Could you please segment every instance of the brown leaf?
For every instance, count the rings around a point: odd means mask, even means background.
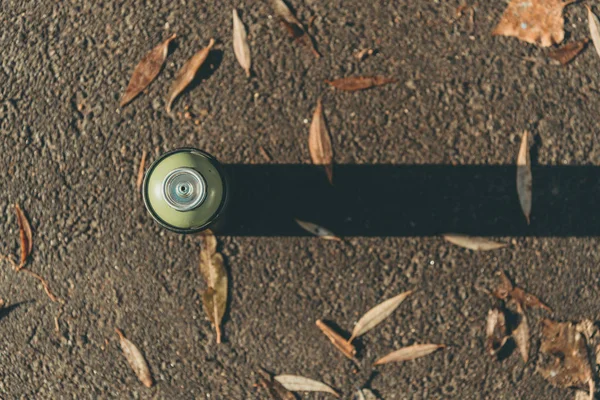
[[[331,184],[333,184],[333,153],[330,135],[323,114],[321,98],[319,98],[317,102],[317,106],[314,112],[309,134],[309,151],[314,165],[323,165],[328,179]]]
[[[527,318],[521,306],[518,301],[512,299],[515,303],[516,310],[519,317],[519,323],[516,328],[512,332],[512,336],[520,352],[525,363],[527,362],[529,357],[530,339],[530,334],[528,322]]]
[[[512,0],[506,9],[501,20],[491,34],[496,35],[512,36],[529,43],[536,44],[546,47],[562,42],[564,38],[564,29],[563,8],[576,0],[572,0],[564,2],[561,0]]]
[[[166,59],[170,42],[176,38],[176,34],[173,34],[172,36],[157,46],[145,55],[135,68],[124,95],[119,105],[122,107],[129,103],[145,89],[156,77],[159,73]]]
[[[436,351],[441,348],[445,348],[445,345],[435,344],[417,344],[411,346],[405,347],[395,351],[381,358],[374,363],[374,367],[375,366],[392,362],[396,362],[412,360],[428,355]]]
[[[251,58],[250,51],[247,39],[247,34],[244,26],[236,10],[234,8],[233,13],[233,43],[234,53],[238,61],[246,73],[247,77],[251,77],[250,67],[251,69]]]
[[[145,164],[147,155],[147,151],[145,149],[142,153],[142,154],[139,166],[137,178],[136,183],[136,190],[139,192],[141,188],[143,181],[145,169]]]
[[[15,210],[19,227],[21,253],[20,262],[16,269],[17,271],[21,269],[25,265],[26,261],[32,250],[33,243],[32,240],[32,233],[30,225],[28,220],[18,204],[15,204]]]
[[[396,79],[382,76],[356,76],[352,77],[341,78],[331,81],[324,81],[334,87],[341,90],[350,91],[356,91],[363,90],[396,82]]]
[[[211,38],[207,47],[199,51],[187,61],[184,65],[178,72],[167,97],[167,102],[166,109],[168,113],[171,113],[171,107],[174,100],[193,80],[198,70],[207,58],[210,51],[214,45],[215,41]]]
[[[202,295],[203,303],[205,311],[211,323],[215,326],[217,337],[216,339],[217,343],[221,343],[221,332],[220,325],[226,310],[227,304],[227,292],[228,280],[226,271],[224,267],[223,256],[216,251],[217,244],[216,239],[209,229],[202,234],[203,244],[200,254],[200,263],[199,268],[206,282],[208,288]]]
[[[506,300],[513,289],[513,285],[507,275],[502,271],[500,271],[499,275],[501,279],[501,283],[498,286],[493,292],[494,296],[502,300]]]
[[[530,223],[530,219],[532,204],[532,176],[530,163],[529,146],[529,132],[524,130],[517,160],[517,176],[516,180],[517,184],[517,191],[523,213],[528,224]]]
[[[121,348],[128,362],[140,381],[147,387],[151,387],[153,385],[153,381],[147,362],[138,348],[130,341],[125,337],[120,329],[114,328],[119,337]]]
[[[575,57],[583,51],[590,39],[586,39],[574,42],[569,43],[557,49],[555,49],[549,52],[548,55],[551,59],[558,61],[560,64],[565,65],[569,64]]]
[[[321,320],[317,320],[316,323],[317,327],[326,335],[334,346],[339,350],[348,358],[356,362],[355,355],[356,355],[356,351],[355,347]]]
[[[446,234],[442,237],[447,241],[458,246],[466,248],[475,251],[486,251],[499,249],[509,246],[506,244],[493,241],[480,237],[474,237],[465,235],[457,234]]]
[[[291,11],[283,0],[271,0],[270,2],[275,13],[280,19],[290,34],[291,37],[297,40],[297,41],[310,48],[314,55],[318,58],[322,55],[317,50],[313,39],[306,31],[300,22]]]
[[[509,337],[507,330],[505,314],[501,309],[496,308],[489,311],[488,314],[486,326],[486,349],[489,354],[493,356],[497,355],[503,348]]]
[[[342,241],[339,237],[329,230],[313,223],[295,219],[296,223],[303,229],[312,234],[320,238],[325,240]]]
[[[260,376],[261,376],[260,385],[264,387],[270,395],[272,400],[296,400],[296,397],[280,383],[276,380],[267,372],[264,369],[260,368],[257,371]]]
[[[551,308],[542,302],[535,296],[526,292],[519,287],[514,286],[508,277],[504,272],[500,272],[501,284],[493,291],[493,295],[501,300],[505,300],[511,298],[517,301],[523,308],[541,308],[547,311],[552,312]]]
[[[584,336],[569,322],[562,323],[543,319],[542,338],[540,348],[540,358],[537,369],[540,374],[553,385],[559,387],[570,387],[583,388],[587,385],[590,389],[590,399],[593,399],[594,381],[588,355],[587,345]]]

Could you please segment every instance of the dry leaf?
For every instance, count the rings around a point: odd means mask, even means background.
[[[348,342],[352,342],[355,338],[360,336],[367,332],[379,324],[393,312],[403,301],[408,296],[414,292],[412,291],[407,291],[402,293],[379,304],[363,315],[357,323]]]
[[[311,48],[314,55],[318,58],[322,55],[317,50],[313,39],[306,31],[301,23],[294,15],[284,1],[280,0],[270,0],[274,13],[279,17],[286,27],[291,36],[299,42]]]
[[[251,69],[251,58],[249,46],[247,40],[247,34],[244,26],[238,14],[236,8],[233,11],[233,43],[234,53],[239,63],[246,72],[247,77],[251,77],[250,67]]]
[[[296,397],[280,383],[276,380],[267,372],[264,369],[260,368],[257,371],[261,377],[260,383],[268,392],[273,400],[296,400]]]
[[[15,210],[19,227],[21,253],[20,262],[16,269],[17,271],[21,269],[25,265],[26,261],[32,250],[33,243],[32,240],[32,233],[30,225],[28,220],[18,204],[15,204]]]
[[[528,322],[527,318],[521,306],[517,300],[513,300],[515,304],[516,310],[519,317],[519,323],[516,328],[512,332],[512,336],[520,352],[525,363],[527,363],[529,357],[530,339],[530,334]]]
[[[120,329],[114,328],[119,337],[121,348],[128,362],[141,382],[147,387],[151,387],[153,384],[153,380],[147,363],[141,352],[134,344],[125,337]]]
[[[542,337],[540,348],[540,361],[537,369],[540,374],[553,385],[560,387],[567,387],[584,388],[588,385],[590,392],[590,400],[594,395],[594,381],[588,355],[587,345],[584,336],[569,322],[561,323],[550,320],[543,320]]]
[[[168,113],[171,113],[171,107],[174,100],[193,80],[198,70],[207,58],[210,51],[214,45],[215,41],[211,38],[207,47],[199,51],[187,61],[184,65],[178,72],[167,97],[167,102],[166,109]]]
[[[327,229],[313,223],[295,219],[296,223],[302,228],[308,232],[316,236],[325,240],[341,241],[341,239],[332,232]]]
[[[517,301],[523,308],[541,308],[547,311],[552,312],[551,308],[542,302],[535,296],[526,292],[522,289],[518,287],[514,287],[508,276],[504,272],[500,272],[501,284],[493,291],[493,295],[501,300],[505,300],[511,298]]]
[[[352,400],[375,400],[379,399],[377,397],[371,390],[367,389],[359,389],[353,396]]]
[[[473,237],[465,235],[457,234],[446,234],[442,237],[447,241],[461,247],[476,251],[486,251],[498,249],[503,248],[509,246],[504,243],[495,242],[481,237]]]
[[[524,130],[517,161],[517,176],[516,180],[517,184],[517,191],[523,213],[528,225],[530,222],[530,218],[532,203],[532,176],[530,163],[529,146],[529,132]]]
[[[212,324],[215,326],[217,337],[216,339],[217,343],[221,343],[221,332],[220,327],[221,321],[225,313],[227,305],[227,291],[228,281],[227,274],[225,269],[222,255],[216,251],[217,245],[216,238],[209,229],[202,233],[203,245],[200,254],[200,270],[206,282],[208,289],[202,294],[203,304],[207,315]]]
[[[495,356],[500,352],[509,338],[507,330],[505,314],[502,310],[496,308],[489,311],[488,314],[486,326],[486,349],[490,355]]]
[[[5,302],[1,297],[0,299],[0,309],[4,308],[5,304]]]
[[[156,78],[160,71],[168,54],[169,43],[176,38],[176,34],[173,34],[172,36],[157,46],[144,56],[135,68],[130,80],[128,86],[122,99],[119,105],[122,107],[129,103],[137,96]]]
[[[557,49],[552,50],[548,54],[548,56],[563,65],[566,65],[572,61],[586,46],[589,40],[590,39],[586,39],[574,42],[569,43]]]
[[[367,48],[369,49],[365,49],[358,51],[355,55],[355,57],[359,60],[357,61],[362,61],[373,54],[374,53],[373,49]]]
[[[316,323],[317,327],[326,335],[335,347],[339,350],[348,358],[356,362],[355,356],[356,354],[356,350],[354,346],[331,328],[323,322],[321,320],[317,320]]]
[[[589,6],[587,6],[588,12],[588,22],[591,38],[597,53],[600,57],[600,21],[596,15],[594,14]]]
[[[139,192],[142,186],[145,169],[145,164],[147,155],[147,151],[145,149],[142,154],[139,166],[137,178],[136,183],[136,190]]]
[[[392,362],[406,361],[416,359],[430,354],[441,348],[445,348],[445,345],[435,344],[417,344],[411,346],[405,347],[395,351],[381,358],[374,363],[374,367],[375,366]]]
[[[280,375],[273,378],[284,386],[288,390],[294,392],[302,391],[321,392],[329,393],[339,398],[339,394],[327,385],[321,382],[300,376],[292,375]]]
[[[512,0],[506,9],[501,20],[491,34],[496,35],[512,36],[529,43],[536,44],[546,47],[562,42],[564,38],[564,29],[563,8],[576,0],[572,0],[564,2],[561,0]]]
[[[334,87],[341,90],[350,91],[356,91],[363,90],[396,82],[396,79],[392,78],[388,78],[383,76],[357,76],[351,77],[342,78],[331,81],[324,81]]]
[[[331,184],[333,184],[333,153],[330,135],[323,114],[321,98],[319,98],[317,102],[317,106],[314,112],[309,134],[309,151],[314,165],[323,165],[328,179]]]

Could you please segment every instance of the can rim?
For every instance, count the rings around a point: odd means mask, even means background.
[[[190,234],[199,232],[206,229],[216,220],[221,216],[229,200],[229,192],[228,184],[223,167],[215,157],[205,151],[192,147],[182,147],[164,153],[150,165],[144,176],[142,187],[142,196],[145,207],[155,221],[164,228],[173,232],[183,234]],[[149,177],[161,161],[170,156],[181,152],[197,153],[209,159],[222,178],[223,184],[223,198],[217,210],[213,215],[208,222],[197,227],[187,228],[178,228],[168,223],[158,216],[148,199],[147,189],[147,185]]]

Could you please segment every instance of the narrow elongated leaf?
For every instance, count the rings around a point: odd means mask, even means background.
[[[157,46],[145,55],[135,68],[130,80],[127,88],[120,103],[121,107],[125,106],[141,93],[158,75],[167,57],[170,42],[176,38],[176,34],[173,34],[172,36]]]
[[[327,229],[313,223],[295,219],[296,223],[302,228],[308,232],[312,234],[325,240],[341,241],[341,239],[332,232]]]
[[[530,219],[532,204],[532,176],[530,163],[529,144],[529,132],[524,130],[517,160],[517,191],[523,213],[528,224],[530,223]]]
[[[414,292],[412,291],[407,291],[402,293],[379,304],[368,311],[357,323],[353,330],[352,335],[348,341],[351,342],[357,337],[362,335],[372,329],[380,323],[392,313],[404,300],[404,299]]]
[[[18,204],[15,204],[15,211],[19,227],[20,243],[21,254],[20,257],[20,262],[16,269],[19,270],[25,265],[26,261],[32,250],[33,243],[32,238],[32,233],[30,225],[28,220]]]
[[[193,80],[198,70],[207,58],[210,51],[214,45],[215,41],[211,38],[207,47],[199,51],[191,58],[190,58],[178,72],[167,97],[167,102],[166,109],[169,114],[171,111],[172,104],[175,99]]]
[[[116,328],[115,330],[119,337],[121,348],[128,362],[140,381],[147,387],[151,387],[153,384],[153,380],[147,362],[139,349],[130,341],[126,338],[120,329]]]
[[[379,398],[369,389],[363,388],[365,389],[360,389],[356,392],[354,394],[352,398],[352,400],[376,400]]]
[[[506,321],[504,312],[499,309],[493,309],[488,312],[486,327],[486,349],[489,354],[493,356],[497,355],[503,348],[509,337],[507,331]]]
[[[393,362],[406,361],[416,359],[430,354],[441,348],[445,348],[445,345],[435,344],[417,344],[411,346],[405,347],[395,351],[381,358],[374,363],[374,366],[388,363]]]
[[[272,400],[296,400],[296,398],[293,393],[292,393],[281,384],[277,380],[273,379],[272,375],[260,367],[257,371],[260,376],[261,376],[260,385],[267,390]]]
[[[142,186],[145,169],[145,164],[147,155],[147,151],[145,149],[142,153],[142,154],[139,166],[137,178],[136,183],[136,190],[139,192]]]
[[[321,97],[317,102],[317,106],[314,112],[309,134],[309,150],[313,164],[324,166],[327,177],[330,183],[333,184],[333,152],[330,135],[323,114]]]
[[[480,237],[474,237],[465,235],[457,234],[446,234],[442,237],[447,241],[458,246],[466,248],[475,251],[486,251],[498,249],[503,248],[509,246],[506,244],[493,241]]]
[[[284,24],[292,37],[304,45],[310,48],[314,55],[318,58],[322,55],[317,50],[313,39],[306,31],[300,22],[291,11],[283,0],[270,0],[271,5],[275,13]]]
[[[239,63],[245,71],[247,76],[250,77],[251,75],[250,69],[251,67],[251,58],[250,51],[247,39],[247,34],[244,26],[236,10],[234,8],[233,13],[233,43],[234,53]]]
[[[348,358],[355,361],[356,350],[354,346],[346,340],[326,324],[320,320],[317,320],[316,323],[317,327],[324,333],[335,347],[339,350]]]
[[[574,42],[569,43],[557,49],[551,51],[547,54],[551,59],[555,60],[562,65],[566,65],[570,63],[577,55],[581,53],[586,46],[589,40],[590,39],[586,39]]]
[[[520,320],[518,326],[513,330],[512,335],[513,338],[525,363],[529,360],[530,339],[530,334],[528,322],[527,318],[520,304],[516,300],[515,302],[518,316]]]
[[[596,52],[600,57],[600,21],[596,15],[594,14],[589,6],[587,6],[588,12],[588,22],[590,33]]]
[[[356,76],[352,77],[341,78],[331,81],[324,81],[334,87],[341,90],[350,91],[356,91],[363,90],[396,82],[396,79],[382,76]]]
[[[202,294],[203,303],[205,311],[210,321],[215,327],[217,337],[216,339],[217,343],[221,343],[221,331],[220,326],[227,307],[227,291],[228,281],[227,274],[225,269],[222,255],[216,251],[217,245],[216,239],[212,233],[208,230],[203,233],[203,245],[200,254],[200,263],[199,267],[208,287],[206,291]]]
[[[300,376],[292,375],[280,375],[273,378],[280,383],[288,390],[294,392],[302,391],[321,392],[329,393],[339,398],[339,394],[327,385],[321,382]]]

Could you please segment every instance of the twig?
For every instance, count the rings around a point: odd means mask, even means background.
[[[136,184],[136,190],[139,192],[142,185],[145,169],[145,163],[147,155],[147,151],[145,149],[142,154],[141,160],[139,166]]]
[[[64,301],[63,300],[58,298],[50,291],[49,286],[46,280],[36,273],[26,268],[21,268],[20,271],[24,272],[30,275],[39,280],[49,298],[54,302],[64,303]]]

